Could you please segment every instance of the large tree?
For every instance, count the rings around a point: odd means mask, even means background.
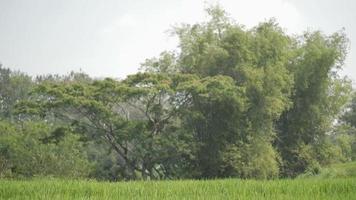
[[[69,122],[73,125],[86,130],[87,137],[105,141],[116,152],[118,164],[121,168],[122,176],[126,178],[161,178],[171,175],[176,163],[171,160],[176,160],[183,154],[188,154],[189,148],[184,146],[184,132],[179,130],[180,123],[177,119],[179,109],[184,105],[187,99],[186,94],[177,90],[180,84],[193,78],[191,76],[155,74],[144,73],[131,76],[122,82],[109,79],[87,83],[79,82],[59,83],[45,82],[36,87],[34,99],[28,102],[24,102],[17,107],[20,113],[34,113],[44,117],[50,114]]]
[[[216,155],[223,154],[229,163],[234,165],[231,172],[224,172],[223,175],[236,174],[243,176],[258,176],[265,177],[276,173],[281,166],[283,176],[294,176],[306,170],[309,165],[322,160],[322,156],[318,155],[326,135],[341,109],[346,102],[349,89],[348,82],[338,77],[337,70],[341,68],[347,51],[347,39],[342,32],[327,36],[317,32],[306,33],[301,36],[288,36],[273,19],[248,29],[236,23],[217,5],[206,9],[211,19],[207,22],[191,25],[187,24],[174,28],[173,33],[179,37],[179,52],[162,52],[161,57],[147,60],[143,66],[146,70],[157,73],[162,72],[168,73],[177,71],[187,74],[194,74],[202,78],[222,75],[232,77],[237,92],[246,103],[245,108],[238,111],[238,116],[243,116],[243,121],[237,117],[223,119],[226,124],[234,123],[235,131],[229,135],[234,144],[224,149],[218,149]],[[227,165],[221,159],[215,158],[203,164],[203,169],[213,165],[216,172],[202,171],[203,176],[218,176],[220,168]],[[217,129],[209,128],[209,132],[221,140],[217,141],[213,138],[206,142],[206,146],[213,148],[224,140],[224,127],[212,126]],[[210,106],[213,102],[207,101],[202,115],[206,117],[212,112],[212,117],[208,124],[214,124],[221,116]],[[197,127],[203,126],[207,121],[195,121]],[[210,157],[207,153],[198,155],[202,161],[206,157]],[[243,89],[244,93],[239,93],[239,89]],[[264,167],[260,167],[258,163],[263,163]],[[267,172],[262,169],[274,169]],[[224,113],[226,117],[232,113]]]

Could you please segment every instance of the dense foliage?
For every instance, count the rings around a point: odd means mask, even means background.
[[[248,29],[236,23],[219,7],[212,7],[206,10],[210,17],[209,21],[194,25],[184,24],[173,29],[172,33],[179,38],[179,50],[171,52],[163,52],[159,58],[147,59],[142,65],[142,71],[123,80],[110,79],[96,80],[83,73],[72,73],[66,76],[42,76],[35,78],[0,67],[0,177],[64,176],[69,177],[87,177],[109,180],[136,179],[198,178],[234,177],[256,178],[294,177],[304,172],[317,173],[321,165],[356,160],[356,105],[356,97],[351,101],[351,82],[336,73],[342,68],[347,51],[348,40],[342,31],[328,36],[318,32],[308,32],[299,36],[289,35],[273,20],[261,23],[255,27]]]

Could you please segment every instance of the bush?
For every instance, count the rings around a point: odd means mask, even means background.
[[[23,124],[22,128],[20,128],[8,123],[1,123],[0,128],[0,151],[2,152],[0,158],[0,177],[6,177],[10,178],[15,177],[52,176],[59,177],[69,177],[73,178],[80,177],[86,177],[92,168],[84,152],[84,148],[81,142],[79,142],[79,137],[68,130],[62,129],[63,135],[55,137],[54,133],[59,130],[45,124],[32,122]]]
[[[278,177],[279,173],[279,169],[278,165],[279,157],[277,153],[269,142],[260,139],[258,140],[254,140],[249,144],[244,144],[240,146],[235,145],[229,146],[223,156],[225,163],[225,170],[229,170],[231,176],[238,176],[241,178],[248,178],[267,179],[274,178]]]

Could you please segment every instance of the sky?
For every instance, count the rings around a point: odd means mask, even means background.
[[[356,0],[226,0],[107,0],[103,1],[93,0],[0,0],[0,62],[4,66],[14,70],[19,70],[34,75],[54,73],[65,74],[73,70],[77,71],[81,70],[94,77],[108,77],[123,78],[129,74],[135,73],[145,59],[157,56],[164,50],[172,50],[177,47],[178,39],[167,34],[172,26],[182,23],[195,23],[204,21],[207,17],[203,10],[210,4],[219,3],[230,15],[237,22],[249,28],[273,17],[288,34],[300,34],[306,30],[320,30],[329,35],[344,28],[350,40],[350,50],[342,74],[356,81]]]

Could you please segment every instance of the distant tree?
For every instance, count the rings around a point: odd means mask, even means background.
[[[351,100],[345,112],[341,117],[341,122],[344,123],[345,123],[355,128],[356,128],[356,93],[354,92],[353,91]]]
[[[0,64],[0,119],[8,119],[12,118],[12,111],[15,104],[20,101],[26,98],[32,87],[32,82],[31,77],[19,72],[14,72],[9,69],[3,68]]]
[[[344,112],[340,117],[339,122],[339,123],[334,129],[334,131],[333,138],[337,145],[341,150],[342,154],[343,152],[344,161],[356,160],[356,93],[354,92],[352,93],[351,94],[351,99]]]

